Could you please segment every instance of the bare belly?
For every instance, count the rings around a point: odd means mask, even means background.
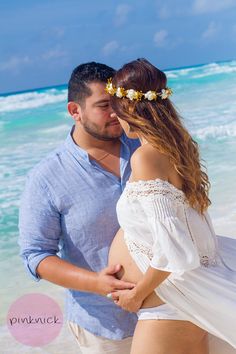
[[[108,264],[111,265],[117,264],[121,264],[122,268],[117,274],[117,278],[134,283],[137,283],[141,279],[143,275],[132,258],[126,245],[123,235],[123,231],[120,229],[114,238],[110,248],[109,255]],[[142,308],[147,307],[154,307],[163,304],[163,301],[157,296],[155,292],[154,292],[145,299],[143,303]]]

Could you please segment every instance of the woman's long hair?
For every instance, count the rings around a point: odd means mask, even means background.
[[[208,197],[210,184],[207,174],[203,171],[204,167],[200,162],[199,151],[198,144],[190,135],[182,123],[179,115],[170,100],[159,97],[155,100],[149,101],[146,98],[139,101],[134,100],[132,101],[127,98],[119,98],[115,96],[111,96],[111,106],[118,116],[129,123],[132,130],[143,137],[154,147],[162,153],[168,156],[175,169],[182,178],[183,186],[183,190],[189,203],[193,208],[202,213],[206,210],[211,203]],[[145,93],[150,90],[159,92],[166,87],[167,81],[166,75],[161,71],[155,67],[145,59],[138,59],[125,65],[117,72],[112,80],[113,87],[123,87],[125,90],[132,89]]]

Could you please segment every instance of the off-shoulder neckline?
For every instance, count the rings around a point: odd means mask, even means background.
[[[155,179],[143,180],[133,181],[129,181],[129,180],[126,182],[127,186],[134,186],[147,185],[145,184],[150,185],[152,183],[158,183],[158,182],[167,186],[177,192],[183,195],[185,195],[185,193],[180,189],[176,187],[171,183],[166,180],[160,179],[161,178],[157,178]]]

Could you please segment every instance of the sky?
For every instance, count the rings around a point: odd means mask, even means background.
[[[140,57],[145,57],[161,69],[174,68],[212,62],[236,59],[236,0],[141,0],[119,1],[105,0],[99,1],[65,0],[0,0],[0,93],[15,92],[42,87],[66,84],[74,67],[84,62],[93,61],[103,62],[117,69],[127,62]]]

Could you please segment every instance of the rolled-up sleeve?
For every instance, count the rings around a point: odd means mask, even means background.
[[[59,242],[61,233],[60,220],[60,214],[54,204],[48,188],[42,177],[38,175],[31,175],[27,177],[25,189],[21,199],[19,215],[19,237],[18,241],[20,248],[20,254],[23,259],[26,268],[36,281],[40,280],[39,276],[36,272],[37,267],[42,260],[48,256],[55,256],[59,251]]]

